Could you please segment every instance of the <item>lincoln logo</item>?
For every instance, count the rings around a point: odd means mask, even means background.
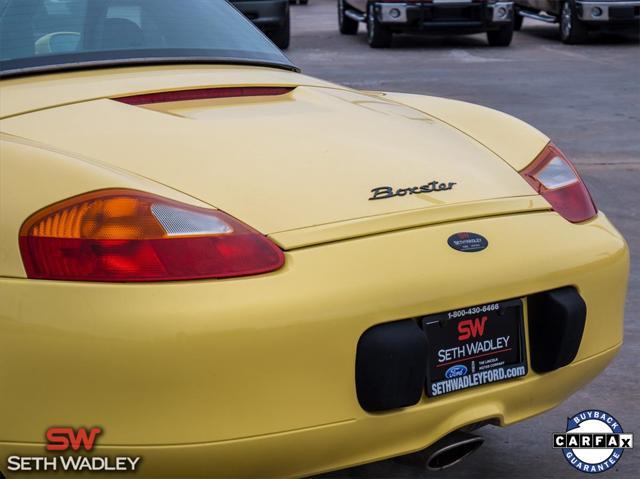
[[[464,320],[459,322],[457,328],[459,333],[458,340],[463,341],[468,339],[471,337],[475,338],[478,337],[482,337],[484,333],[485,324],[488,318],[487,316],[482,316],[481,318],[477,318]]]

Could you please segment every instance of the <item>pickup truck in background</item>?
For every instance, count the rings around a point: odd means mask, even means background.
[[[514,26],[515,31],[521,29],[524,17],[551,23],[559,23],[560,37],[563,42],[569,44],[577,44],[585,42],[589,32],[599,30],[623,30],[640,31],[640,0],[514,0],[515,5]]]
[[[277,47],[283,50],[288,48],[290,43],[290,23],[289,0],[229,0],[232,4],[250,20],[268,36]]]
[[[486,32],[489,46],[508,46],[511,42],[513,31],[513,1],[491,0],[408,0],[403,1],[389,0],[337,0],[339,29],[342,34],[356,34],[360,23],[366,23],[368,44],[374,48],[390,47],[393,33],[472,34]]]

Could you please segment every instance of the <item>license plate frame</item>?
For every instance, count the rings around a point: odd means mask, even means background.
[[[524,377],[528,372],[524,323],[523,299],[512,299],[452,310],[422,317],[420,323],[426,336],[429,350],[425,388],[428,397],[436,397],[481,386]]]

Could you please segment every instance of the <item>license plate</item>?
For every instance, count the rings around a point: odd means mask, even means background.
[[[522,301],[518,299],[486,304],[432,315],[422,318],[422,325],[427,338],[429,350],[426,387],[427,396],[433,397],[469,388],[524,376],[527,372],[526,356],[523,325]]]

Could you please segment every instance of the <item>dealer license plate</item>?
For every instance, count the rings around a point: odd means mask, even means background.
[[[523,325],[522,301],[518,299],[492,303],[422,317],[422,325],[427,338],[429,353],[426,387],[427,396],[433,397],[469,388],[524,376],[527,372],[526,355]]]

